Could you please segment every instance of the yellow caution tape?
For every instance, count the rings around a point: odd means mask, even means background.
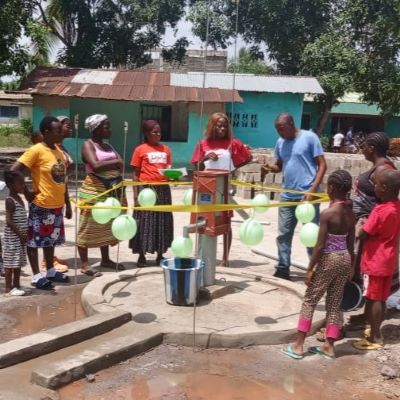
[[[234,210],[255,208],[252,204],[212,204],[208,205],[204,204],[198,205],[166,205],[144,206],[123,206],[119,207],[107,206],[97,207],[104,209],[138,210],[145,211],[168,212],[184,212],[197,213],[218,212]],[[109,193],[119,189],[125,186],[139,186],[178,185],[191,185],[193,182],[148,182],[126,181],[122,181],[110,189],[90,198],[81,200],[76,204],[76,208],[83,209],[91,209],[95,207],[93,204],[88,204],[99,198],[103,197]],[[296,194],[310,194],[318,199],[308,202],[314,204],[328,202],[330,197],[325,193],[315,193],[303,192],[274,187],[269,187],[262,185],[249,183],[237,180],[234,180],[230,183],[235,186],[249,187],[259,190],[275,192],[284,192]],[[289,206],[297,206],[303,201],[276,202],[265,204],[257,204],[257,208],[267,208]],[[73,198],[71,201],[76,202]]]

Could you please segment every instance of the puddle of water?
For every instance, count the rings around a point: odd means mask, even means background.
[[[60,390],[61,399],[97,400],[101,398],[109,400],[158,400],[164,399],[179,400],[188,399],[204,400],[208,399],[217,400],[269,399],[292,400],[295,394],[297,400],[307,399],[316,394],[315,390],[306,388],[299,383],[294,384],[293,379],[286,379],[280,384],[276,382],[269,383],[254,379],[242,377],[217,375],[204,373],[163,373],[159,376],[150,379],[144,376],[136,376],[131,383],[126,383],[121,387],[108,390],[102,390],[100,398],[98,393],[85,393],[84,383],[72,385]]]
[[[378,393],[356,389],[345,377],[357,375],[361,365],[359,361],[353,362],[347,359],[345,363],[349,368],[346,372],[340,362],[336,367],[321,368],[321,364],[305,362],[301,365],[292,362],[275,351],[264,348],[248,350],[237,350],[221,351],[211,350],[195,353],[187,349],[169,349],[164,345],[144,355],[98,373],[95,382],[89,383],[84,380],[77,381],[59,390],[60,400],[234,400],[256,400],[260,399],[277,400],[330,400],[340,398],[354,398],[366,400],[380,400],[384,398]],[[354,397],[355,392],[358,396]]]
[[[58,326],[70,322],[84,318],[86,315],[80,303],[82,288],[77,288],[70,292],[66,295],[58,294],[50,299],[48,297],[41,299],[25,296],[26,303],[20,303],[7,311],[3,311],[5,323],[0,325],[0,343],[37,332],[41,330]]]

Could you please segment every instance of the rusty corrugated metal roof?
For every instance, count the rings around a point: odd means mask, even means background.
[[[92,98],[131,101],[148,101],[169,102],[173,101],[192,102],[201,102],[199,101],[222,103],[232,101],[243,102],[237,90],[220,89],[216,88],[182,87],[171,85],[171,73],[152,70],[95,70],[60,68],[51,69],[39,67],[33,71],[21,85],[23,92],[32,94],[69,97]],[[65,75],[61,74],[65,69]]]

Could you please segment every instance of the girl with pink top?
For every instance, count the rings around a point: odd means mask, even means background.
[[[353,276],[352,262],[354,258],[354,243],[355,217],[347,202],[352,183],[352,178],[346,170],[337,170],[328,177],[328,186],[327,191],[331,200],[330,207],[321,213],[318,240],[313,252],[305,278],[307,288],[301,309],[297,330],[297,339],[294,344],[288,346],[282,351],[293,359],[302,359],[304,355],[303,347],[307,333],[311,330],[312,320],[315,307],[326,292],[326,317],[325,342],[320,346],[314,346],[307,350],[312,353],[317,354],[324,358],[331,359],[335,358],[334,342],[340,334],[341,325],[340,306],[343,296],[344,288],[347,280]]]

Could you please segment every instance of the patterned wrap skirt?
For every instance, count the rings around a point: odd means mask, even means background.
[[[158,253],[163,255],[171,245],[173,238],[173,214],[170,212],[162,212],[144,211],[134,210],[133,217],[137,222],[137,232],[134,238],[130,240],[129,246],[132,250],[133,253],[139,253],[143,254],[148,253]],[[156,192],[157,198],[156,205],[170,205],[172,201],[170,187],[167,185],[161,185],[159,186],[143,186],[138,189],[141,190],[146,187],[150,187]]]
[[[65,243],[65,235],[63,215],[63,207],[57,208],[43,208],[32,203],[29,205],[28,228],[28,235],[27,246],[33,248],[55,247]]]
[[[95,221],[92,216],[91,209],[80,209],[79,225],[77,237],[77,244],[79,247],[90,248],[94,248],[106,246],[115,246],[119,241],[113,235],[111,230],[112,220],[105,224],[100,224]],[[87,200],[106,191],[107,189],[102,181],[90,173],[85,179],[80,189],[79,196],[80,201]],[[99,201],[103,201],[108,197],[115,195],[113,192],[107,194],[103,197],[99,197],[93,200],[88,201],[87,204],[93,205]],[[121,191],[118,191],[118,199],[121,203],[121,205],[126,206],[126,198],[124,192],[121,197]]]

